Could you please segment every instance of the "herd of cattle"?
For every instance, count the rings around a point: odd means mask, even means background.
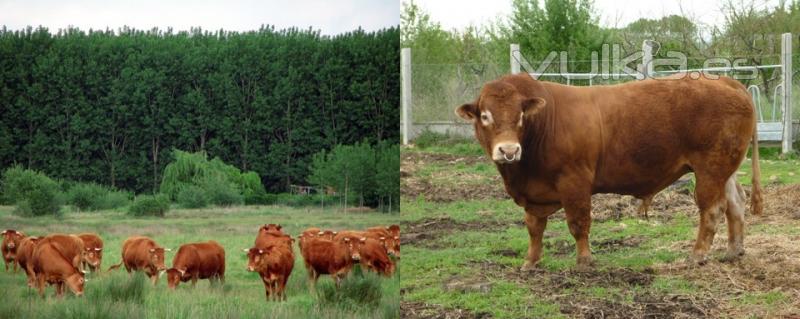
[[[83,294],[86,270],[100,272],[104,242],[98,235],[87,233],[74,235],[64,234],[51,234],[43,237],[27,236],[18,230],[8,229],[3,231],[2,252],[6,270],[22,268],[28,277],[28,286],[38,288],[40,295],[44,296],[45,283],[55,286],[57,296],[63,296],[65,284],[77,297]],[[337,286],[357,263],[365,269],[389,277],[395,272],[395,260],[400,258],[400,230],[398,225],[372,227],[360,232],[348,230],[339,232],[314,228],[307,229],[297,236],[297,241],[310,281],[315,284],[320,275],[331,275]],[[168,288],[175,289],[180,282],[192,281],[193,287],[199,279],[207,279],[224,283],[225,267],[225,249],[216,241],[183,244],[174,255],[172,268],[166,269],[164,254],[172,250],[161,246],[148,237],[134,236],[123,241],[120,263],[111,266],[108,271],[124,266],[128,272],[143,271],[156,285],[160,274],[167,273]],[[253,247],[245,250],[248,258],[247,271],[258,273],[264,284],[268,300],[285,300],[285,286],[294,267],[295,257],[293,247],[295,239],[283,232],[280,224],[265,224],[260,228]]]

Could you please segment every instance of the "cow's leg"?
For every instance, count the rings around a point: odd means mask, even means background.
[[[8,260],[4,258],[5,270],[8,271],[9,269],[8,264]]]
[[[638,208],[637,212],[640,217],[644,216],[645,219],[649,219],[648,212],[649,208],[652,203],[652,202],[654,195],[649,195],[643,198],[642,197],[642,202]]]
[[[696,172],[696,183],[695,196],[700,212],[700,223],[697,236],[692,255],[693,260],[700,265],[705,264],[706,260],[706,255],[712,244],[716,231],[716,227],[720,217],[727,209],[727,202],[725,196],[725,189],[726,179],[721,180],[710,175],[702,174]]]
[[[60,281],[56,283],[56,297],[61,298],[63,295],[63,289],[64,283]]]
[[[44,277],[43,275],[40,275],[36,277],[37,287],[40,295],[43,299],[45,297],[44,290],[45,286]]]
[[[736,181],[734,175],[727,180],[725,187],[725,193],[727,205],[726,216],[728,227],[728,250],[726,256],[722,259],[725,261],[732,261],[744,255],[743,241],[745,224],[744,223],[745,201],[744,197],[740,195],[741,187]]]
[[[526,259],[522,267],[523,271],[531,270],[535,268],[540,260],[542,253],[542,248],[543,234],[546,227],[548,216],[560,209],[561,205],[531,205],[526,208],[525,221],[529,236],[530,241]]]
[[[198,280],[199,275],[200,274],[196,273],[192,275],[192,288],[194,288],[195,287]]]

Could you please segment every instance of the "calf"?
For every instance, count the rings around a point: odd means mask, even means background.
[[[365,239],[361,244],[359,250],[360,264],[364,266],[367,269],[387,277],[391,276],[395,270],[395,265],[389,257],[385,249],[384,243],[373,239]]]
[[[168,286],[171,289],[175,289],[181,281],[185,282],[191,279],[193,288],[195,286],[198,279],[209,279],[212,283],[215,279],[224,283],[225,263],[225,252],[223,247],[214,240],[203,243],[194,243],[182,245],[178,250],[173,260],[172,268],[166,270],[167,274]]]
[[[331,275],[338,287],[342,278],[347,275],[354,263],[360,259],[359,251],[359,247],[362,242],[358,240],[354,241],[346,237],[335,241],[319,238],[313,238],[304,244],[304,248],[302,252],[310,280],[315,284],[320,275],[326,274]]]
[[[37,242],[41,238],[33,236],[29,236],[21,240],[17,249],[16,261],[20,268],[25,271],[28,279],[28,286],[33,288],[35,276],[33,272],[29,270],[28,265],[32,260],[33,251]]]
[[[290,246],[286,246],[281,244],[276,244],[265,247],[254,247],[246,250],[248,258],[247,271],[259,273],[265,287],[266,296],[267,300],[286,300],[285,290],[286,284],[294,266],[294,255]]]
[[[166,249],[160,246],[150,238],[141,236],[134,236],[125,240],[122,247],[122,261],[116,265],[112,265],[108,270],[110,271],[118,268],[124,264],[125,268],[128,273],[139,270],[144,271],[150,278],[153,284],[156,285],[159,277],[158,274],[166,269],[164,262],[164,255],[165,251],[171,251],[171,249]]]
[[[78,237],[83,241],[84,245],[84,259],[82,263],[85,270],[87,268],[93,272],[100,270],[102,259],[103,241],[98,235],[90,233],[85,233],[76,235]]]
[[[64,283],[77,296],[82,296],[85,281],[84,274],[76,265],[75,260],[71,255],[72,253],[70,240],[64,240],[70,236],[60,237],[48,236],[36,243],[32,254],[30,263],[26,266],[34,275],[39,293],[43,298],[44,294],[45,282],[56,286],[56,296],[61,297],[64,291]]]
[[[17,247],[19,246],[19,242],[25,237],[24,233],[12,229],[9,229],[2,231],[3,240],[2,241],[2,253],[6,271],[10,270],[9,269],[9,263],[13,263],[14,272],[18,271],[17,270],[17,264],[13,262],[16,260]]]

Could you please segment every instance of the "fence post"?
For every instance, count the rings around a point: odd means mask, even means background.
[[[511,44],[510,47],[510,60],[511,74],[515,74],[520,73],[520,49],[519,44]]]
[[[412,123],[411,109],[412,105],[411,76],[411,52],[410,48],[401,48],[401,97],[402,119],[402,141],[403,145],[407,145],[411,137]]]
[[[649,42],[649,40],[644,40],[642,44],[643,57],[642,58],[642,67],[641,71],[643,75],[643,79],[649,78],[649,77],[653,76],[653,62],[652,64],[653,59],[652,46]]]
[[[782,153],[788,153],[792,151],[792,78],[792,33],[784,33],[782,36],[781,63],[781,70],[783,78],[783,90],[784,122],[783,124],[784,128],[782,142]]]

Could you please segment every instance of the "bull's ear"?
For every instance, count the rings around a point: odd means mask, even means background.
[[[469,121],[474,122],[478,119],[479,115],[479,111],[477,105],[472,103],[468,103],[460,106],[455,110],[456,115],[464,119]]]
[[[545,107],[546,103],[544,99],[537,97],[532,98],[528,98],[523,100],[521,104],[522,109],[523,113],[526,117],[531,116],[541,111]]]
[[[281,230],[282,228],[283,227],[279,224],[276,225],[277,230]]]

